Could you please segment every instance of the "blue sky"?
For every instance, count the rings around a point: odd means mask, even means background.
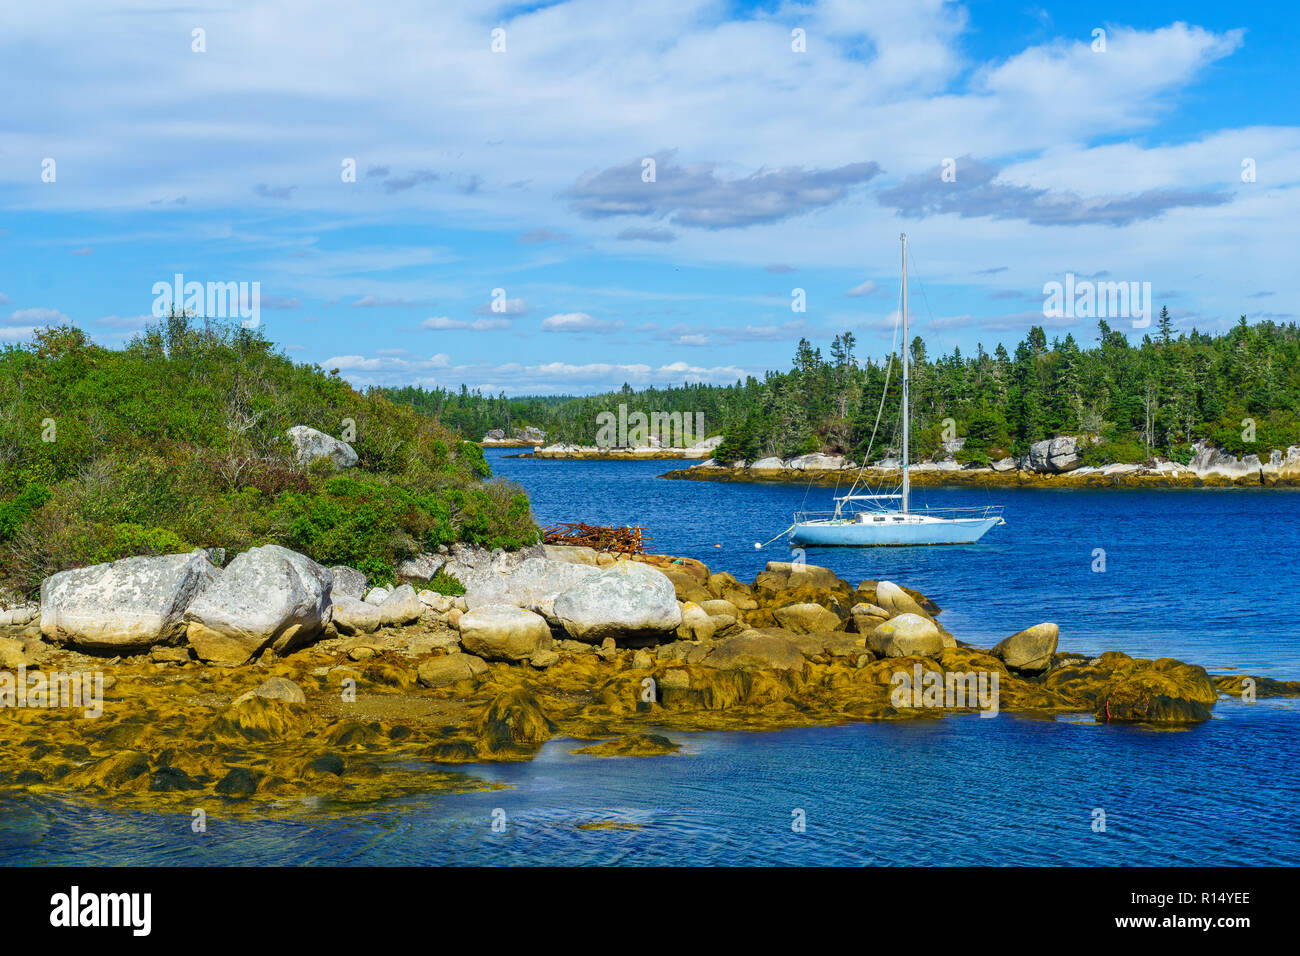
[[[933,352],[1016,344],[1032,322],[1091,343],[1095,320],[1043,317],[1043,284],[1076,276],[1151,284],[1155,307],[1167,305],[1181,328],[1223,329],[1239,315],[1293,321],[1300,228],[1300,136],[1294,103],[1296,15],[1279,5],[946,3],[926,1],[739,4],[698,2],[437,5],[413,0],[303,5],[285,0],[216,4],[52,2],[0,10],[0,79],[9,93],[0,123],[0,341],[23,341],[35,326],[69,320],[112,347],[152,320],[153,287],[181,272],[188,281],[259,283],[264,329],[296,359],[338,369],[357,385],[415,383],[543,395],[690,381],[724,382],[788,365],[800,335],[825,348],[837,331],[853,330],[862,355],[882,355],[892,342],[900,230],[912,237],[914,326]],[[804,289],[806,312],[792,311],[794,289]],[[642,181],[645,159],[655,160],[655,182]],[[355,161],[356,182],[343,181],[344,161]],[[792,50],[794,29],[804,31],[805,52]],[[504,31],[505,51],[491,49],[496,28]]]

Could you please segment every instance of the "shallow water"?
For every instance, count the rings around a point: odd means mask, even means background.
[[[1300,864],[1295,777],[1300,699],[1218,703],[1210,723],[1185,730],[1159,732],[1068,718],[1048,721],[1003,714],[757,733],[671,734],[685,752],[667,757],[607,759],[572,754],[573,741],[553,739],[532,763],[472,766],[467,772],[511,787],[506,790],[405,800],[356,816],[313,814],[294,822],[234,822],[211,815],[207,834],[192,834],[189,817],[126,813],[34,796],[0,796],[0,863],[332,864],[1180,864]],[[1300,676],[1300,642],[1296,636],[1300,495],[1279,491],[925,491],[917,495],[935,505],[1003,503],[1008,523],[971,547],[807,552],[808,562],[828,565],[846,579],[887,578],[918,588],[945,606],[943,621],[960,639],[992,640],[1044,619],[1060,623],[1062,648],[1091,652],[1111,648],[1294,679]],[[646,525],[659,552],[691,555],[745,578],[790,552],[779,544],[757,553],[752,543],[780,532],[807,494],[807,508],[823,508],[828,489],[657,480],[674,462],[553,462],[506,458],[494,451],[494,469],[526,485],[540,523],[569,520]],[[1106,550],[1106,572],[1092,571],[1095,547]],[[805,832],[792,830],[796,810],[804,811]],[[1094,832],[1098,810],[1105,812],[1105,832]],[[581,830],[582,824],[632,825]]]

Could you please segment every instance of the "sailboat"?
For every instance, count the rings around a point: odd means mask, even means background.
[[[1004,523],[1001,506],[942,509],[912,509],[910,501],[909,459],[909,351],[907,273],[907,236],[900,236],[902,247],[901,319],[902,325],[902,382],[901,389],[902,423],[901,489],[895,494],[855,493],[866,466],[865,462],[847,495],[833,497],[834,511],[829,513],[796,512],[791,530],[791,544],[808,546],[895,546],[975,543],[994,526]]]

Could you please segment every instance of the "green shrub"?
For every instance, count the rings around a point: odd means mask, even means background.
[[[0,347],[0,394],[6,397],[0,421],[0,488],[24,490],[0,504],[0,584],[33,594],[44,577],[61,569],[128,556],[220,546],[233,553],[268,542],[282,543],[326,564],[346,563],[376,578],[391,578],[395,560],[460,540],[491,547],[516,548],[538,540],[527,498],[519,487],[493,481],[481,448],[409,406],[395,403],[380,391],[359,392],[314,366],[294,364],[256,330],[177,315],[146,329],[122,350],[100,349],[74,328],[42,330],[33,344]],[[295,462],[285,431],[303,424],[337,436],[344,433],[346,419],[354,426],[358,467],[340,472],[327,463],[303,469]]]
[[[1132,441],[1104,441],[1098,444],[1083,443],[1079,446],[1078,453],[1082,465],[1095,467],[1111,464],[1126,464],[1141,463],[1147,460],[1148,456],[1145,446],[1140,443]]]
[[[441,569],[434,576],[426,581],[421,587],[426,588],[440,594],[450,596],[458,596],[466,593],[465,586]]]
[[[50,495],[49,489],[42,485],[31,484],[16,497],[8,501],[0,502],[0,542],[9,540],[20,525],[29,519],[32,514],[44,504]]]

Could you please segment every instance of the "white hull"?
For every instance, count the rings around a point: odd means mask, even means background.
[[[791,537],[791,544],[806,546],[885,546],[973,544],[989,530],[1003,520],[997,516],[962,518],[941,518],[920,513],[906,514],[894,513],[876,514],[869,513],[836,519],[823,519],[795,523]]]

